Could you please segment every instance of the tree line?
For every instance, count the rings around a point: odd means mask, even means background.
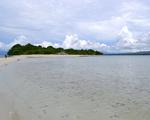
[[[24,55],[39,54],[61,54],[76,55],[101,55],[104,53],[95,50],[89,49],[79,49],[81,50],[71,48],[69,49],[59,48],[55,48],[52,46],[48,46],[47,48],[40,46],[36,46],[29,43],[25,45],[15,44],[17,45],[15,45],[11,48],[10,49],[8,52],[9,57],[10,56],[15,55]]]

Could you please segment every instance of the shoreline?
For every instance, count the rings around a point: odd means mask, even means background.
[[[7,65],[0,66],[0,98],[1,96],[0,105],[0,120],[50,120],[48,119],[57,120],[76,120],[74,119],[83,120],[96,120],[100,119],[107,120],[142,120],[140,119],[149,120],[150,118],[149,103],[149,94],[150,88],[147,82],[150,78],[149,74],[150,68],[150,64],[145,64],[150,60],[147,58],[137,58],[135,57],[131,59],[130,57],[126,58],[126,59],[118,57],[117,58],[113,57],[111,59],[108,57],[100,57],[98,58],[91,56],[91,58],[81,58],[76,55],[33,55],[24,55],[22,56],[16,56],[8,57],[6,61],[5,58],[0,59],[1,60],[6,62],[12,62]],[[22,60],[19,62],[16,60]]]
[[[13,62],[23,60],[21,59],[34,58],[45,58],[60,57],[87,57],[92,55],[56,55],[54,54],[48,55],[36,54],[38,55],[34,54],[32,55],[19,55],[7,57],[8,58],[2,57],[0,59],[0,66],[6,65]]]
[[[5,81],[2,80],[4,79],[0,79],[0,97],[1,97],[0,104],[0,108],[3,108],[1,109],[0,110],[0,119],[7,120],[20,120],[20,116],[23,114],[28,115],[30,116],[25,116],[26,119],[28,119],[28,117],[32,117],[32,114],[29,113],[23,110],[26,109],[28,109],[24,101],[20,101],[23,99],[20,100],[20,97],[17,96],[16,93],[18,94],[13,87],[10,87],[14,85],[10,85]],[[12,63],[21,61],[22,60],[32,58],[30,59],[43,58],[53,58],[58,57],[56,58],[69,57],[84,57],[88,55],[53,55],[55,54],[48,55],[44,55],[40,54],[36,55],[32,54],[34,55],[21,55],[11,56],[6,58],[4,57],[0,57],[0,71],[2,71],[6,68],[7,70],[6,66]],[[19,83],[19,81],[15,80],[14,81],[14,82]],[[39,119],[38,116],[33,116],[38,119]],[[24,109],[20,111],[22,112],[20,112],[19,108]]]

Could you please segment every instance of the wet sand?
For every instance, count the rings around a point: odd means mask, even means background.
[[[30,58],[45,58],[58,57],[76,57],[87,56],[89,55],[55,55],[51,54],[53,55],[23,55],[15,56],[4,58],[5,57],[0,58],[0,66],[9,64],[10,63],[15,61],[19,61],[23,59]]]
[[[2,81],[5,79],[1,79],[0,82],[0,120],[25,120],[23,119],[27,120],[28,119],[26,118],[31,119],[32,114],[31,116],[29,112],[28,115],[23,118],[20,118],[19,114],[18,113],[16,109],[15,111],[15,107],[19,105],[14,104],[17,102],[15,101],[17,101],[21,103],[19,107],[21,108],[19,109],[23,109],[20,107],[23,106],[26,108],[25,104],[20,101],[20,100],[13,91],[10,85],[10,89],[6,82]],[[1,58],[0,59],[0,72],[4,70],[2,69],[5,69],[9,64],[21,61],[22,60],[32,58],[30,59],[39,58],[43,58],[60,57],[78,57],[81,55],[21,55],[19,56],[15,56],[4,58],[5,57]],[[37,115],[35,118],[38,119],[39,119]],[[19,79],[18,77],[17,79]],[[16,82],[15,80],[14,82]],[[26,113],[25,111],[24,113]]]
[[[103,72],[97,72],[101,68],[96,68],[97,64],[93,64],[96,66],[84,66],[85,59],[88,58],[80,59],[81,63],[78,63],[78,58],[73,65],[71,60],[73,60],[71,56],[67,60],[64,58],[58,60],[56,55],[52,56],[17,56],[12,58],[8,58],[7,63],[5,59],[2,59],[6,62],[0,65],[4,66],[0,70],[2,76],[0,76],[0,120],[66,120],[130,120],[150,120],[150,88],[149,84],[144,86],[144,79],[147,79],[146,76],[142,76],[143,83],[141,87],[138,81],[133,81],[131,79],[124,81],[113,79],[113,76],[107,79],[110,73],[107,73],[108,76],[103,76]],[[119,77],[123,71],[117,74],[118,78],[123,79],[121,76]],[[46,57],[53,57],[50,61]],[[133,71],[130,76],[135,77]],[[81,66],[80,70],[78,69],[77,64]],[[105,67],[101,70],[105,71]],[[85,74],[88,70],[89,74]],[[95,75],[94,79],[91,75]],[[50,62],[50,65],[46,64]],[[94,71],[90,71],[91,68]]]

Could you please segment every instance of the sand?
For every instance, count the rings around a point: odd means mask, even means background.
[[[14,56],[6,58],[0,58],[0,66],[4,66],[12,62],[19,61],[23,59],[30,58],[45,58],[58,57],[76,57],[89,56],[87,55],[57,55],[53,54],[55,55],[51,54],[53,55],[24,55]]]
[[[0,61],[1,65],[0,68],[0,72],[4,73],[6,79],[0,79],[0,120],[100,120],[98,119],[105,120],[150,120],[150,113],[149,108],[150,104],[149,99],[150,97],[148,92],[140,87],[133,87],[136,86],[136,82],[127,81],[119,81],[104,79],[108,76],[102,76],[102,74],[95,74],[99,69],[92,69],[94,74],[95,76],[100,76],[97,78],[103,78],[98,81],[96,79],[94,82],[90,75],[83,75],[81,70],[81,74],[76,74],[77,71],[71,69],[76,67],[77,58],[73,67],[67,62],[63,62],[63,59],[59,60],[54,57],[72,57],[74,56],[54,55],[32,55],[26,56],[19,56],[11,57],[7,59],[2,58]],[[53,57],[53,64],[50,64],[51,67],[47,66],[47,64],[37,65],[41,59],[37,58],[51,58]],[[58,67],[60,74],[56,74],[56,64],[68,66],[64,69],[68,72],[60,73],[64,71],[63,66],[62,68]],[[83,59],[82,63],[83,67],[79,69],[89,70],[94,65],[86,67],[84,64],[85,60]],[[45,71],[41,74],[38,70]],[[16,68],[18,69],[13,72],[11,71]],[[46,62],[48,59],[42,59]],[[60,61],[64,63],[59,64]],[[6,72],[10,75],[7,76]],[[56,60],[59,62],[54,62]],[[7,69],[5,72],[5,67]],[[70,74],[70,76],[66,75]],[[62,77],[62,79],[58,79]]]
[[[19,116],[16,110],[15,111],[15,106],[13,102],[12,100],[11,102],[11,99],[16,97],[16,98],[18,97],[12,94],[11,93],[9,88],[8,90],[8,86],[2,81],[0,85],[0,120],[22,120]],[[44,58],[59,57],[78,57],[81,55],[21,55],[19,56],[15,56],[4,58],[0,58],[0,71],[2,70],[8,65],[14,62],[18,62],[24,59],[33,58]],[[22,103],[23,105],[25,104],[23,103]]]

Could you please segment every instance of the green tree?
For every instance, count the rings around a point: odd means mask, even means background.
[[[35,46],[29,43],[30,44],[24,45],[17,44],[12,47],[8,52],[8,55],[23,55],[38,54],[63,54],[78,55],[101,55],[104,53],[90,49],[88,50],[80,49],[82,50],[71,49],[73,48],[68,49],[58,48],[54,48],[53,46],[49,46],[46,48],[45,48],[41,46]]]

